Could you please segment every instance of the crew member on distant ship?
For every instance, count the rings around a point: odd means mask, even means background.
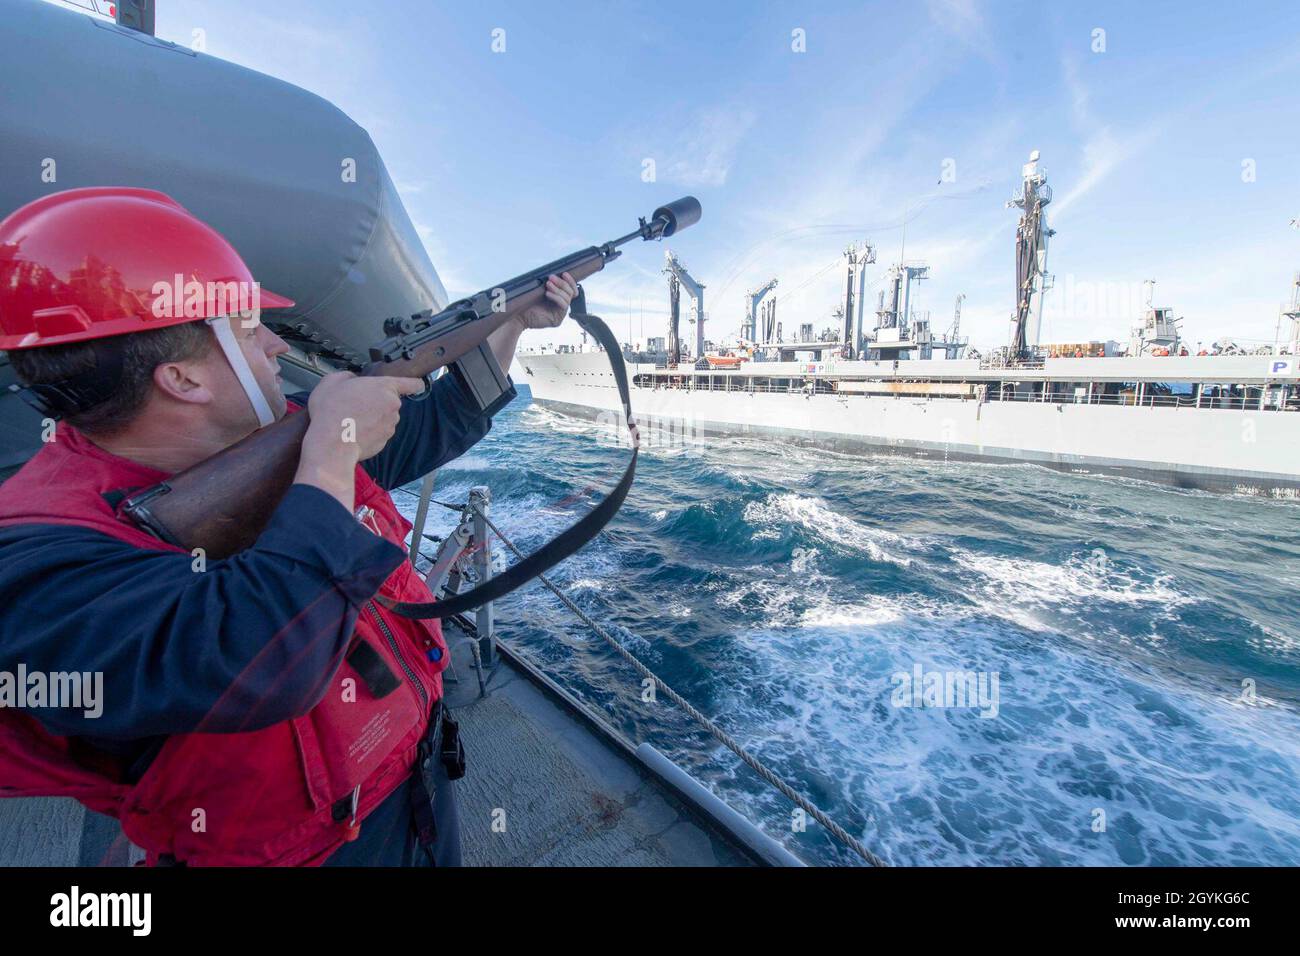
[[[465,763],[457,728],[441,697],[448,652],[437,621],[414,621],[385,612],[372,598],[419,602],[433,599],[405,556],[409,526],[386,493],[461,455],[491,427],[446,376],[423,402],[405,398],[424,387],[419,379],[326,375],[306,400],[310,420],[294,481],[254,545],[225,560],[209,560],[146,535],[120,514],[123,497],[184,470],[298,408],[282,391],[277,359],[289,346],[259,320],[259,308],[290,308],[291,300],[257,288],[247,266],[225,239],[161,192],[95,187],[51,194],[0,221],[0,343],[33,401],[59,420],[42,448],[0,491],[0,673],[102,673],[102,712],[96,715],[49,698],[21,710],[0,705],[0,796],[67,795],[116,818],[151,863],[195,865],[455,865],[461,857],[454,783]],[[495,333],[489,344],[507,369],[522,330],[559,325],[577,288],[568,274],[548,281],[546,300]],[[213,289],[254,289],[253,309],[233,310]]]

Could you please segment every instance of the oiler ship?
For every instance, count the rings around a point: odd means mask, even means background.
[[[711,349],[705,337],[704,287],[670,250],[666,255],[670,306],[668,335],[622,357],[633,386],[632,407],[643,430],[679,436],[746,435],[867,454],[881,452],[997,462],[1031,462],[1067,472],[1128,476],[1193,489],[1284,497],[1300,496],[1300,279],[1282,319],[1290,319],[1291,340],[1247,354],[1228,341],[1213,354],[1189,354],[1172,309],[1148,304],[1124,348],[1114,341],[1047,344],[1039,341],[1044,294],[1049,290],[1047,209],[1053,194],[1036,150],[1023,169],[1020,191],[1008,204],[1021,210],[1015,241],[1016,297],[1008,345],[979,356],[960,335],[960,297],[951,328],[941,336],[932,330],[929,313],[916,308],[916,286],[929,275],[924,263],[901,260],[885,273],[872,329],[864,318],[866,266],[875,261],[875,248],[849,249],[845,290],[835,326],[815,335],[811,322],[787,339],[775,317],[774,279],[749,293],[739,341],[733,349]],[[563,413],[615,422],[619,401],[606,356],[570,347],[521,354],[518,361],[536,402]],[[681,290],[693,300],[696,347],[690,352],[679,340]]]

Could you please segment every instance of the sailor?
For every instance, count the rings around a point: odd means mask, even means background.
[[[152,865],[455,865],[461,856],[454,783],[465,763],[456,724],[442,702],[442,674],[449,656],[439,625],[393,616],[372,599],[426,602],[433,598],[404,555],[408,524],[386,493],[463,454],[491,428],[445,376],[422,402],[405,397],[422,389],[420,380],[333,373],[303,398],[311,417],[293,483],[254,546],[221,561],[156,540],[121,516],[123,497],[195,464],[274,420],[301,410],[283,391],[276,360],[289,346],[259,319],[261,309],[289,308],[293,301],[259,288],[245,263],[225,239],[164,194],[140,189],[91,187],[47,195],[0,221],[0,342],[31,400],[46,412],[46,444],[0,491],[0,674],[75,675],[103,675],[99,713],[50,696],[25,710],[0,705],[0,796],[65,795],[115,818]],[[547,300],[494,333],[489,345],[507,369],[523,329],[557,326],[577,289],[568,274],[548,281]]]

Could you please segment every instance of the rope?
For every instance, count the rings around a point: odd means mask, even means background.
[[[887,866],[884,860],[873,853],[809,800],[794,789],[722,729],[682,697],[575,604],[542,573],[536,578],[559,598],[563,604],[594,631],[629,664],[699,723],[717,740],[729,749],[758,775],[811,816],[839,840],[872,866],[881,867]],[[486,523],[496,535],[520,560],[525,556],[501,531],[487,515],[482,515]],[[461,507],[435,502],[458,512]]]

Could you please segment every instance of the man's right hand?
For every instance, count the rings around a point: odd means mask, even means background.
[[[351,510],[353,503],[355,465],[380,452],[394,434],[400,417],[401,396],[418,393],[424,388],[424,381],[416,378],[380,376],[357,376],[348,372],[336,372],[325,376],[312,391],[308,405],[310,423],[302,444],[302,452],[295,481],[314,485],[329,493]]]

